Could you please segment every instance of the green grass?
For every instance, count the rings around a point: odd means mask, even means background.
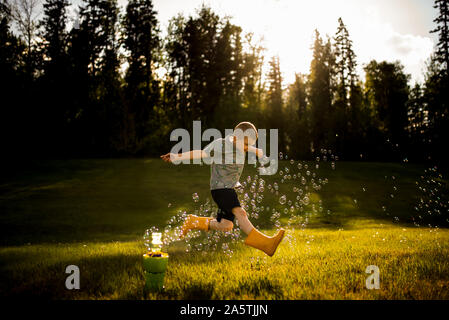
[[[331,170],[328,163],[315,170],[318,177],[329,178],[329,183],[313,194],[306,212],[312,212],[311,206],[321,200],[323,209],[311,215],[307,226],[290,231],[272,259],[240,242],[230,244],[234,254],[230,257],[222,252],[186,252],[184,241],[168,247],[170,258],[163,292],[146,294],[143,289],[144,277],[141,261],[145,249],[141,240],[144,230],[152,226],[163,228],[169,218],[181,210],[192,212],[210,196],[208,189],[209,166],[173,166],[156,159],[122,159],[118,160],[82,160],[33,162],[19,171],[10,171],[0,183],[0,297],[38,297],[56,299],[449,299],[449,230],[441,228],[416,227],[411,221],[414,206],[419,197],[415,183],[425,168],[417,165],[368,163],[337,163],[337,170]],[[81,273],[81,289],[69,291],[65,287],[65,267],[71,264],[79,266]],[[365,289],[366,268],[369,264],[380,267],[380,290]],[[276,232],[267,212],[252,222],[269,234]],[[264,206],[281,208],[277,197],[265,190]],[[281,194],[291,195],[295,180],[287,180],[281,187]],[[255,169],[247,165],[243,177],[255,174]],[[192,192],[199,193],[200,203],[193,203]],[[281,180],[277,177],[263,177],[269,183]],[[290,165],[285,161],[280,168]]]

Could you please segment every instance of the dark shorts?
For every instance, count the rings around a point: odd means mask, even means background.
[[[241,206],[238,198],[237,193],[234,189],[230,188],[223,189],[219,189],[211,190],[211,194],[213,199],[218,207],[217,217],[216,218],[219,223],[222,218],[229,220],[233,222],[235,217],[232,211],[233,208]]]

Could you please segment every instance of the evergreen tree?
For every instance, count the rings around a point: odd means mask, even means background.
[[[23,149],[23,145],[29,142],[28,140],[20,141],[27,131],[26,127],[20,124],[24,122],[24,117],[28,116],[22,112],[23,108],[21,101],[22,94],[20,86],[23,79],[23,63],[21,54],[25,48],[21,41],[11,32],[11,7],[7,1],[1,0],[0,5],[0,95],[2,99],[0,106],[0,120],[1,140],[4,151],[13,157],[21,155],[19,151]]]
[[[321,148],[335,147],[335,116],[337,115],[332,108],[333,95],[334,89],[335,58],[329,38],[325,44],[318,31],[316,29],[315,34],[315,39],[313,47],[313,58],[311,64],[311,71],[309,76],[310,96],[311,120],[312,150],[318,150]]]
[[[218,61],[215,57],[218,38],[220,19],[210,8],[203,6],[198,13],[198,18],[190,17],[186,24],[183,34],[183,40],[186,44],[187,62],[186,69],[188,90],[190,97],[187,102],[189,108],[191,120],[202,120],[205,125],[209,126],[213,126],[212,119],[213,114],[219,103],[221,90],[220,85],[221,80],[219,74],[223,75],[224,70],[220,69],[216,70],[214,68]]]
[[[449,158],[445,151],[445,147],[449,138],[449,51],[449,38],[448,21],[449,19],[448,2],[441,0],[435,0],[434,7],[439,10],[439,15],[434,21],[438,26],[430,33],[438,33],[439,39],[436,49],[430,60],[427,70],[425,83],[424,98],[428,109],[429,123],[428,141],[433,146],[431,153],[428,157],[436,161],[438,165],[443,166],[447,171]]]
[[[449,80],[445,73],[442,71],[442,67],[435,54],[429,59],[424,86],[424,99],[428,113],[429,122],[428,131],[424,138],[432,147],[429,155],[427,155],[428,159],[434,160],[438,165],[443,166],[447,171],[447,163],[449,160],[445,151],[445,146],[449,138]]]
[[[245,67],[245,57],[243,53],[241,34],[241,28],[230,23],[228,18],[222,19],[209,8],[202,5],[196,16],[185,19],[180,15],[170,22],[168,38],[165,47],[167,51],[166,63],[168,71],[168,82],[163,86],[170,90],[164,96],[164,101],[170,101],[174,103],[177,116],[186,128],[190,128],[193,120],[201,120],[205,126],[211,126],[221,129],[229,128],[235,125],[235,119],[240,110],[244,100],[242,93],[244,89],[243,83],[248,71]]]
[[[245,36],[246,45],[249,49],[248,52],[243,52],[243,76],[242,111],[241,118],[256,123],[263,123],[262,115],[263,101],[262,97],[264,88],[262,76],[263,58],[263,51],[266,49],[259,43],[254,43],[254,34],[250,33]]]
[[[407,106],[408,124],[407,129],[408,137],[410,141],[410,145],[413,146],[409,151],[410,155],[407,159],[412,160],[425,160],[429,153],[428,134],[429,133],[428,124],[429,126],[427,105],[425,100],[423,87],[417,82],[414,87],[410,90],[410,94]]]
[[[118,68],[120,64],[117,56],[119,45],[117,39],[118,8],[116,0],[112,1],[106,0],[84,0],[84,4],[80,8],[80,14],[81,22],[79,30],[71,30],[71,46],[70,50],[73,72],[77,81],[84,81],[76,85],[79,104],[78,111],[76,106],[71,110],[76,111],[75,116],[77,120],[76,130],[78,134],[74,136],[88,153],[100,155],[111,151],[111,145],[117,145],[117,125],[119,110],[120,101]]]
[[[351,150],[357,149],[353,142],[360,136],[362,130],[359,118],[360,114],[362,92],[358,77],[356,73],[356,56],[352,48],[352,41],[349,37],[349,33],[341,18],[338,18],[339,26],[335,37],[334,50],[336,59],[335,68],[335,98],[334,105],[337,115],[335,124],[338,143],[337,150],[342,152],[347,159],[353,157]]]
[[[449,2],[446,0],[434,0],[434,8],[439,10],[439,16],[433,20],[438,26],[433,30],[429,32],[434,33],[438,33],[439,40],[435,54],[437,61],[441,64],[447,77],[449,74]]]
[[[172,19],[170,19],[164,45],[165,56],[164,59],[164,66],[167,72],[163,86],[162,104],[175,128],[178,127],[187,127],[187,114],[189,113],[187,103],[188,98],[187,81],[187,75],[186,71],[188,58],[186,49],[188,45],[184,42],[183,35],[186,22],[185,17],[180,14]]]
[[[67,52],[67,44],[68,36],[66,32],[67,10],[68,2],[64,0],[47,0],[44,4],[44,16],[40,23],[41,28],[40,37],[42,40],[41,51],[44,58],[43,67],[43,75],[39,83],[42,94],[41,98],[46,100],[46,103],[42,103],[39,120],[42,125],[42,141],[46,142],[48,149],[44,152],[49,153],[57,148],[59,156],[61,153],[61,146],[66,146],[66,138],[67,108],[70,102],[67,101],[68,93],[71,88],[67,83],[70,64]]]
[[[212,119],[212,123],[217,127],[222,129],[227,128],[234,128],[236,121],[236,116],[240,111],[242,103],[242,96],[244,72],[242,47],[241,36],[241,28],[232,24],[227,19],[221,22],[221,27],[217,35],[217,39],[212,68],[216,72],[211,75],[215,75],[217,80],[216,87],[218,94],[219,100]],[[212,101],[216,97],[208,95],[207,101]],[[209,81],[215,80],[210,77]]]
[[[309,147],[311,142],[310,131],[310,113],[307,103],[307,80],[305,75],[299,74],[295,74],[295,82],[289,86],[288,91],[286,119],[288,119],[288,124],[287,128],[288,134],[288,139],[287,143],[292,154],[296,158],[302,158],[300,159],[310,158],[310,149]]]
[[[155,11],[151,0],[130,0],[126,8],[126,13],[123,22],[123,40],[124,46],[127,51],[128,68],[125,75],[126,85],[125,91],[126,97],[127,130],[128,142],[130,150],[138,151],[144,148],[145,140],[149,135],[155,133],[161,121],[160,114],[160,84],[155,75],[155,65],[160,62],[160,44],[158,24]],[[151,140],[156,143],[160,140],[156,136]],[[149,148],[154,148],[150,144]]]
[[[273,56],[269,62],[270,66],[270,69],[267,77],[268,85],[269,86],[266,94],[267,98],[267,117],[268,115],[267,124],[269,129],[278,129],[279,138],[279,142],[278,149],[281,151],[288,152],[285,142],[286,128],[285,129],[284,112],[283,92],[282,85],[282,79],[280,67],[279,57]]]
[[[384,136],[393,146],[397,145],[399,150],[404,150],[406,139],[407,115],[407,104],[409,93],[408,82],[411,76],[404,74],[403,67],[399,62],[392,63],[384,62],[379,63],[373,60],[365,67],[366,77],[366,81],[365,88],[368,99],[369,106],[373,110],[375,119],[377,126]]]

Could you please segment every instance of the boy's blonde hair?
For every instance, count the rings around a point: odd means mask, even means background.
[[[250,122],[244,121],[246,122],[241,122],[234,128],[234,132],[239,129],[240,129],[244,134],[246,130],[250,129],[254,130],[255,136],[255,140],[259,139],[258,138],[258,133],[256,128],[255,125]]]

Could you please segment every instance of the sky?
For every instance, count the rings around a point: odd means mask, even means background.
[[[426,61],[432,52],[437,42],[437,35],[428,32],[436,27],[432,20],[439,14],[433,7],[433,0],[153,0],[162,32],[166,32],[168,21],[180,12],[185,16],[195,15],[203,3],[210,7],[220,16],[232,16],[231,22],[242,27],[244,33],[253,32],[257,38],[263,37],[264,41],[266,61],[272,56],[279,55],[284,85],[294,82],[295,73],[309,74],[312,55],[311,46],[313,42],[314,29],[318,29],[323,38],[327,35],[333,37],[337,29],[339,16],[343,19],[353,43],[353,48],[357,56],[358,72],[363,77],[363,66],[373,59],[392,62],[399,59],[404,66],[405,72],[411,74],[411,84],[423,81]],[[119,4],[124,8],[128,0],[118,0]],[[73,0],[74,5],[80,0]]]

